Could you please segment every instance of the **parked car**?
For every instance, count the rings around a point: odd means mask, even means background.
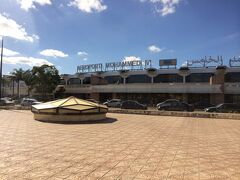
[[[208,107],[212,107],[214,105],[206,101],[198,101],[200,102],[195,102],[193,105],[195,109],[204,109]]]
[[[136,101],[129,100],[127,101],[122,102],[121,107],[123,109],[140,109],[147,110],[147,105],[142,104]]]
[[[103,103],[105,105],[108,107],[113,107],[117,108],[121,107],[122,101],[121,99],[111,99],[113,100],[109,100]]]
[[[94,99],[85,99],[88,101],[99,104],[100,102]]]
[[[0,105],[5,106],[11,106],[15,104],[15,103],[12,99],[8,97],[3,97],[5,98],[1,98]]]
[[[158,104],[157,107],[158,110],[176,111],[194,111],[194,106],[184,102],[182,102],[178,100],[167,100],[163,102]]]
[[[236,112],[240,112],[240,104],[232,103],[223,103],[221,104],[220,104],[216,106],[205,108],[205,112],[220,112],[225,113]]]
[[[22,106],[29,106],[37,104],[38,104],[42,103],[40,102],[35,99],[27,98],[23,98],[22,102],[21,103]]]
[[[156,107],[157,107],[163,103],[168,103],[181,102],[179,100],[175,99],[170,99],[166,100],[157,104]]]

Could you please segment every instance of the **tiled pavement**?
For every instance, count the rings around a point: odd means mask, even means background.
[[[31,112],[27,111],[12,111],[0,110],[0,179],[81,179],[121,179],[125,180],[132,179],[186,179],[190,180],[199,179],[240,179],[240,120],[206,119],[195,118],[150,116],[118,114],[108,114],[109,117],[118,119],[115,122],[111,119],[103,123],[81,124],[57,124],[34,121]]]

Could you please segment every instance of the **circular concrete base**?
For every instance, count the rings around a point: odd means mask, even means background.
[[[106,113],[95,114],[91,114],[73,115],[61,115],[55,114],[57,115],[45,114],[40,114],[34,113],[34,119],[36,120],[48,122],[70,122],[68,123],[75,122],[93,121],[96,121],[106,119]]]

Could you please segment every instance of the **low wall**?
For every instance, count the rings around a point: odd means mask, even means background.
[[[133,114],[150,115],[167,116],[187,117],[204,118],[209,118],[226,119],[235,119],[240,120],[240,113],[217,113],[199,112],[189,112],[171,111],[166,111],[148,110],[141,110],[123,109],[113,109],[113,108],[108,110],[109,113],[116,113]]]
[[[226,119],[233,119],[240,120],[240,113],[217,113],[199,112],[189,112],[171,111],[166,111],[148,110],[141,110],[123,109],[119,109],[109,108],[108,112],[111,113],[115,113],[134,114],[148,115],[167,116],[188,117],[203,118],[207,118]],[[11,110],[28,110],[32,109],[30,107],[14,106],[0,106],[0,109]]]
[[[0,106],[0,109],[9,110],[29,110],[32,108],[29,106]]]

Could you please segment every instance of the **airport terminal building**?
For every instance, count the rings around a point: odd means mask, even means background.
[[[224,65],[221,57],[214,58],[203,58],[203,59],[187,61],[185,66],[177,68],[177,59],[160,59],[157,67],[153,65],[151,60],[139,61],[140,60],[126,62],[122,61],[118,62],[113,62],[102,64],[81,65],[77,67],[77,73],[73,75],[62,75],[62,80],[60,85],[56,88],[55,95],[57,97],[64,97],[72,95],[80,98],[89,99],[94,99],[103,102],[110,99],[136,100],[151,106],[170,98],[179,99],[189,103],[193,103],[203,101],[213,104],[217,104],[225,102],[240,102],[240,58],[236,58],[230,59],[228,65]]]

